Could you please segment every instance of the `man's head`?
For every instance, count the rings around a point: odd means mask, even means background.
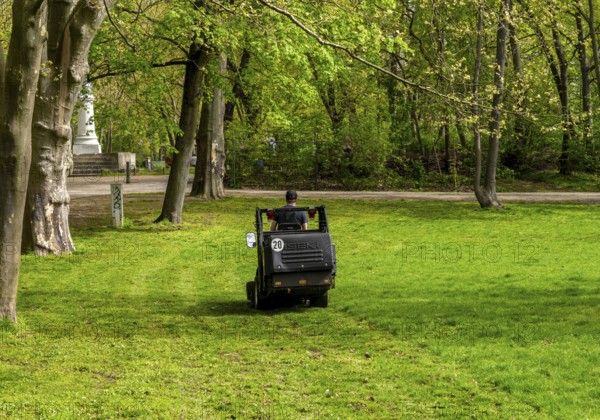
[[[286,192],[286,202],[289,203],[293,203],[297,201],[297,195],[296,191],[290,190]]]

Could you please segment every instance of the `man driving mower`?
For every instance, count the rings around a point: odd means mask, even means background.
[[[290,211],[288,212],[276,212],[275,217],[271,224],[271,231],[287,229],[292,229],[290,228],[307,230],[308,222],[308,217],[305,211]],[[297,195],[296,191],[290,190],[286,192],[286,206],[283,208],[291,208],[296,207],[297,199]]]

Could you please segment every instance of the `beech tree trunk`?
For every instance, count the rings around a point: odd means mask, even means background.
[[[558,61],[558,77],[554,77],[556,82],[561,104],[562,124],[563,127],[561,153],[559,159],[559,170],[562,175],[567,175],[571,173],[569,161],[570,146],[573,129],[573,124],[571,116],[569,100],[568,60],[565,55],[559,33],[556,27],[555,21],[552,30],[555,51]]]
[[[561,105],[561,114],[563,130],[562,134],[563,138],[559,160],[559,169],[561,174],[569,174],[569,148],[571,135],[573,128],[569,106],[568,82],[568,62],[564,53],[558,30],[556,28],[556,23],[554,20],[552,32],[554,47],[556,58],[552,54],[545,37],[541,29],[538,25],[532,25],[538,39],[543,52],[549,65],[553,80],[558,93]]]
[[[206,47],[201,43],[194,41],[190,47],[186,66],[181,111],[179,126],[181,133],[177,135],[175,147],[177,152],[173,157],[172,165],[164,198],[162,212],[155,222],[167,220],[175,224],[182,224],[182,213],[193,147],[200,121],[200,108],[205,74],[204,70],[210,55]]]
[[[517,169],[526,163],[527,154],[526,122],[523,116],[525,105],[526,91],[523,76],[523,66],[520,47],[518,39],[516,27],[511,23],[508,25],[509,35],[509,41],[514,72],[516,79],[515,106],[517,111],[514,122],[514,131],[515,165]],[[510,23],[514,18],[512,1],[509,9],[510,17],[509,21]]]
[[[246,104],[249,102],[249,97],[245,90],[243,82],[244,73],[248,69],[251,55],[248,49],[243,49],[239,66],[237,66],[229,60],[227,64],[231,71],[231,76],[233,79],[232,94],[240,103],[238,107],[238,112],[242,112],[248,112]],[[224,118],[226,122],[232,122],[234,119],[234,113],[236,106],[235,100],[226,101],[226,108]],[[242,111],[239,110],[240,105],[242,107]]]
[[[467,139],[464,130],[463,126],[460,122],[456,122],[455,125],[459,139],[459,142],[462,149],[464,151],[468,149]]]
[[[489,127],[488,155],[486,169],[485,183],[482,187],[480,180],[475,186],[475,193],[479,203],[482,208],[487,208],[492,207],[499,208],[503,208],[497,197],[496,190],[496,173],[501,132],[502,112],[501,108],[503,103],[504,95],[504,80],[507,55],[506,45],[508,34],[508,12],[510,9],[511,0],[504,0],[499,19],[496,38],[496,67],[494,77],[495,90],[492,100],[492,109]],[[481,152],[479,144],[479,154]]]
[[[259,97],[260,91],[256,91],[256,87],[249,86],[247,74],[250,69],[250,65],[252,54],[248,49],[243,49],[239,65],[236,66],[231,60],[228,60],[227,65],[230,70],[233,81],[232,91],[234,99],[226,102],[226,108],[224,118],[226,122],[231,122],[234,118],[234,111],[237,107],[239,117],[246,122],[246,127],[249,136],[255,132],[260,123],[262,111],[262,107],[259,100],[257,100],[257,94]]]
[[[585,32],[582,18],[580,14],[575,15],[578,34],[578,41],[577,48],[579,56],[581,76],[582,117],[583,131],[583,136],[584,144],[587,151],[591,148],[593,133],[593,119],[591,87],[591,81],[589,60],[587,55],[586,40]]]
[[[444,142],[444,172],[448,174],[451,168],[450,147],[450,142],[451,142],[449,125],[446,121],[442,127],[443,128]]]
[[[314,57],[310,54],[306,54],[307,58],[315,80],[318,93],[331,121],[333,134],[335,138],[341,138],[342,130],[348,107],[348,99],[345,93],[344,88],[340,89],[336,89],[336,85],[335,81],[330,79],[323,81],[318,70]],[[337,94],[338,90],[341,91],[342,101]]]
[[[216,87],[213,91],[212,101],[203,103],[200,125],[196,138],[197,144],[197,159],[191,195],[211,199],[223,199],[225,195],[223,180],[225,173],[225,162],[226,156],[225,152],[224,129],[225,101],[222,89]],[[227,61],[225,54],[221,53],[219,57],[219,71],[221,76],[225,76]]]
[[[474,177],[474,190],[477,198],[480,203],[477,191],[481,190],[482,162],[481,137],[480,125],[479,96],[479,87],[482,61],[483,27],[483,6],[480,2],[477,12],[477,35],[474,70],[473,85],[473,99],[472,112],[474,121],[473,126],[475,165],[476,165]]]
[[[421,133],[421,127],[419,115],[417,111],[417,102],[418,96],[414,93],[409,94],[410,106],[410,112],[414,134],[418,142],[422,158],[428,162],[428,158],[424,142]]]
[[[599,50],[595,25],[594,8],[593,0],[588,0],[588,5],[589,11],[587,20],[589,28],[591,39],[592,56],[594,63],[595,76],[599,98],[600,98],[600,55]]]
[[[0,95],[0,318],[16,321],[16,303],[20,260],[23,220],[31,157],[31,128],[36,88],[39,73],[44,29],[47,10],[46,3],[41,0],[15,0],[12,9],[13,14],[11,38],[6,62],[1,64],[4,68],[0,72],[3,76]]]
[[[67,178],[72,166],[72,139],[71,120],[82,84],[89,69],[87,58],[90,46],[94,37],[106,15],[106,9],[88,1],[50,1],[51,7],[48,18],[48,36],[42,58],[46,66],[39,79],[32,129],[32,160],[25,217],[27,225],[24,231],[30,235],[24,235],[24,248],[32,249],[37,255],[60,254],[64,252],[71,252],[75,249],[71,237],[69,226],[69,207],[70,197],[67,190]]]

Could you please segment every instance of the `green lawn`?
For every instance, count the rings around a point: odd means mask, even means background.
[[[600,380],[600,276],[598,254],[600,247],[600,212],[597,205],[512,205],[504,212],[480,210],[475,203],[393,202],[334,200],[325,202],[338,252],[338,278],[327,309],[293,307],[261,312],[246,307],[244,284],[254,276],[255,250],[245,249],[244,232],[253,230],[253,207],[279,205],[279,200],[228,199],[219,203],[187,199],[185,224],[179,228],[150,223],[162,205],[158,196],[126,197],[127,228],[111,229],[106,199],[74,200],[72,224],[78,250],[73,256],[44,258],[24,257],[19,299],[19,325],[0,324],[0,418],[113,418],[130,417],[193,418],[599,418]]]

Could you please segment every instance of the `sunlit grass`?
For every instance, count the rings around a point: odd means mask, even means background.
[[[152,225],[161,205],[158,195],[126,198],[127,227],[120,229],[108,227],[110,217],[101,198],[74,201],[74,235],[78,249],[73,256],[41,258],[25,256],[19,297],[19,325],[0,324],[0,417],[32,418],[64,416],[74,417],[291,418],[538,417],[578,418],[598,416],[600,286],[596,260],[600,239],[600,214],[597,206],[557,205],[513,205],[505,212],[480,211],[475,203],[362,202],[347,200],[326,200],[333,238],[338,248],[338,279],[328,309],[286,308],[261,313],[245,306],[244,284],[255,271],[255,251],[245,248],[244,232],[253,230],[253,207],[278,205],[278,200],[229,199],[217,202],[188,199],[183,226]]]

